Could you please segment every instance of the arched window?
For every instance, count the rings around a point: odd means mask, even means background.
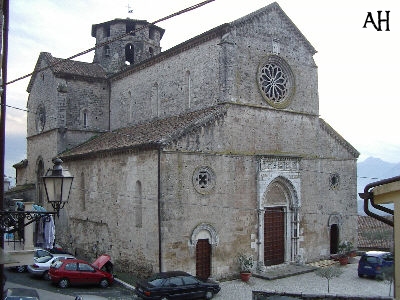
[[[80,202],[80,206],[82,210],[86,210],[86,191],[85,180],[85,176],[84,172],[81,173],[80,184],[80,192],[79,196]]]
[[[191,75],[189,70],[187,70],[185,76],[186,85],[185,89],[186,99],[186,108],[189,109],[191,108],[191,100],[192,96],[191,94],[192,84]]]
[[[135,201],[134,205],[135,209],[135,223],[136,227],[141,228],[142,226],[142,186],[140,181],[138,181],[136,182],[135,191]]]
[[[82,122],[83,128],[88,128],[88,112],[86,109],[82,111]]]
[[[125,60],[127,64],[133,64],[134,62],[134,48],[132,44],[127,44],[125,47]]]
[[[108,57],[111,55],[110,48],[107,44],[104,48],[104,54],[107,58]]]
[[[44,176],[44,166],[43,159],[40,157],[37,162],[37,170],[36,174],[37,178],[37,195],[38,203],[36,204],[43,205],[44,201],[44,189],[42,176]]]
[[[149,31],[149,38],[153,40],[155,39],[155,29],[154,28],[150,28]]]
[[[134,24],[130,23],[127,23],[126,26],[126,33],[129,33],[134,36],[135,34],[134,29],[135,31],[135,24],[133,23]]]
[[[152,47],[149,47],[149,51],[150,57],[153,57],[154,55],[154,51]]]
[[[110,37],[110,25],[105,25],[104,29],[105,33],[105,35],[106,37]]]

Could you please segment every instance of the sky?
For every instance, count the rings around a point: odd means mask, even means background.
[[[399,104],[400,36],[400,0],[363,1],[339,0],[332,1],[310,0],[282,0],[277,2],[317,51],[314,58],[318,68],[320,116],[361,153],[358,162],[372,156],[388,162],[400,162],[400,144],[398,120],[400,116]],[[95,46],[95,40],[91,35],[91,26],[117,18],[128,18],[145,20],[152,22],[198,3],[203,0],[70,0],[66,1],[52,0],[11,0],[10,5],[8,71],[8,82],[32,72],[40,52],[50,52],[54,57],[67,58]],[[217,26],[240,18],[273,2],[264,0],[216,0],[197,9],[156,24],[166,30],[161,43],[163,51]],[[7,85],[7,105],[12,106],[7,108],[5,174],[15,178],[15,170],[12,165],[26,158],[26,105],[28,97],[26,90],[30,77]],[[92,63],[94,51],[75,59]],[[377,31],[374,25],[379,26],[378,11],[382,11],[381,31]],[[387,15],[389,10],[389,21],[383,21]],[[129,8],[134,13],[128,13]]]

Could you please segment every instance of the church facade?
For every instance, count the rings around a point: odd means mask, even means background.
[[[64,164],[75,177],[69,203],[65,207],[56,223],[56,241],[75,254],[91,259],[104,252],[112,256],[115,266],[121,270],[146,273],[180,269],[202,277],[224,278],[238,273],[236,257],[240,251],[253,255],[259,269],[286,263],[316,261],[336,253],[339,240],[357,241],[356,161],[359,153],[319,116],[317,67],[312,57],[317,52],[276,2],[231,23],[223,24],[162,53],[160,43],[164,30],[141,20],[119,19],[92,26],[92,33],[97,45],[93,63],[61,60],[48,53],[40,53],[35,72],[28,86],[28,109],[37,113],[28,115],[28,160],[17,168],[18,182],[35,183],[35,202],[45,205],[41,178],[55,156],[60,156]],[[123,36],[115,42],[108,42],[119,36]]]

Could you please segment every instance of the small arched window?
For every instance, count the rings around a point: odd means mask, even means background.
[[[149,47],[149,51],[150,57],[153,57],[154,55],[154,51],[152,47]]]
[[[104,29],[105,33],[106,38],[107,37],[110,37],[110,33],[111,29],[110,31],[110,25],[106,25]]]
[[[110,48],[107,44],[104,48],[104,53],[106,57],[109,57],[110,55]]]
[[[88,112],[86,109],[82,111],[82,123],[84,128],[87,128],[88,126]]]
[[[129,64],[133,64],[134,62],[134,48],[132,44],[127,44],[125,47],[125,61]]]

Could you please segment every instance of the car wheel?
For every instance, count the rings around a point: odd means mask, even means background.
[[[61,279],[58,284],[60,288],[67,288],[69,286],[69,282],[68,279],[64,278],[65,279]]]
[[[43,278],[48,281],[50,280],[50,276],[48,271],[45,271],[43,275]]]
[[[362,278],[363,276],[363,274],[358,273],[358,277]]]
[[[211,291],[207,291],[205,295],[205,298],[208,300],[212,299],[213,297],[213,292]]]
[[[17,266],[17,268],[16,269],[18,273],[21,273],[26,272],[27,268],[27,266],[25,265],[20,265],[22,266]]]
[[[100,281],[99,285],[103,288],[107,288],[109,285],[109,283],[107,279],[104,278]]]

